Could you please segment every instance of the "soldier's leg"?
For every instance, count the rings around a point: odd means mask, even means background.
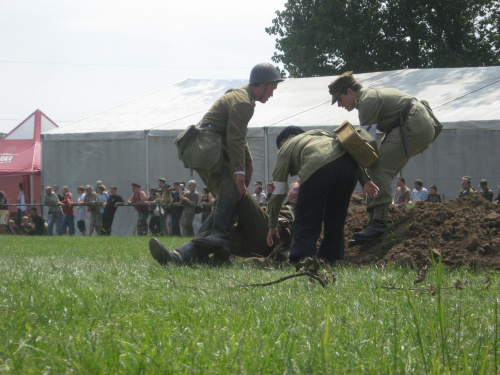
[[[367,197],[367,211],[373,214],[373,221],[367,229],[354,237],[367,239],[376,238],[383,234],[387,228],[386,224],[389,218],[389,208],[392,201],[392,191],[391,184],[397,174],[401,171],[408,161],[406,157],[401,136],[400,130],[396,128],[386,135],[379,150],[379,159],[376,165],[368,169],[368,173],[374,182],[380,189],[378,194],[374,197]],[[434,136],[434,128],[431,120],[426,111],[422,116],[410,116],[408,120],[408,147],[410,157],[415,155],[424,150],[431,143]]]
[[[295,217],[293,225],[293,237],[294,237],[290,254],[290,261],[295,262],[300,261],[302,258],[316,255],[316,243],[321,232],[324,211],[330,189],[335,178],[332,167],[332,162],[321,168],[317,171],[304,183],[300,186],[297,204],[295,208]]]
[[[347,154],[338,159],[335,165],[337,170],[335,180],[330,184],[331,188],[328,194],[324,216],[324,237],[318,252],[318,257],[326,260],[330,262],[344,258],[344,247],[345,243],[344,230],[350,199],[356,185],[359,175],[359,169],[356,161]]]
[[[170,264],[188,264],[205,261],[209,254],[203,249],[195,245],[193,241],[189,241],[171,252],[156,238],[150,238],[149,245],[150,253],[157,262],[164,266]]]

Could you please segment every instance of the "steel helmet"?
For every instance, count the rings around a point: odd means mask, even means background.
[[[249,83],[250,85],[262,83],[277,82],[282,82],[283,80],[281,77],[280,73],[272,64],[268,63],[261,63],[254,66],[251,71]]]

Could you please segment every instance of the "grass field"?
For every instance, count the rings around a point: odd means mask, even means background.
[[[483,271],[430,269],[424,282],[413,285],[417,273],[411,270],[343,267],[333,268],[337,281],[325,289],[302,276],[268,287],[244,288],[239,284],[271,281],[292,273],[292,269],[272,270],[237,266],[218,268],[203,266],[160,268],[150,256],[146,238],[128,237],[116,238],[47,237],[37,238],[0,236],[0,372],[26,374],[32,373],[213,374],[413,374],[494,374],[500,372],[499,291],[500,276],[492,271],[488,276]],[[188,239],[165,239],[169,246],[179,245]]]

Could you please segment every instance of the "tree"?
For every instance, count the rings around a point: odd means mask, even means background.
[[[331,75],[347,70],[362,72],[406,68],[476,66],[500,64],[499,14],[500,0],[442,0],[438,1],[420,0],[289,0],[285,5],[285,10],[277,12],[272,26],[265,29],[268,34],[278,36],[273,61],[284,64],[285,70],[293,77]]]

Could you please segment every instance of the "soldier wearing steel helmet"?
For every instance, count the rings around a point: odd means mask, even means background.
[[[246,136],[248,124],[254,113],[256,102],[266,103],[272,96],[279,83],[283,81],[279,72],[274,66],[268,63],[261,63],[253,67],[250,75],[249,84],[241,88],[228,90],[225,94],[216,101],[202,119],[199,128],[208,128],[221,136],[223,155],[223,161],[210,169],[195,169],[207,187],[216,198],[216,207],[214,215],[205,221],[201,227],[200,232],[211,230],[211,236],[195,238],[193,242],[186,244],[186,250],[193,251],[202,250],[212,252],[221,250],[229,255],[229,234],[234,222],[235,213],[242,199],[250,200],[247,209],[262,211],[246,190],[252,178],[253,163]],[[159,242],[152,238],[150,245],[152,251],[159,246]],[[182,249],[175,250],[182,253]]]
[[[392,201],[392,194],[391,183],[397,174],[406,164],[411,157],[421,152],[429,146],[438,135],[441,130],[442,126],[436,118],[427,102],[418,100],[410,95],[395,89],[387,88],[376,89],[372,88],[364,88],[356,80],[351,72],[346,72],[329,85],[329,91],[332,96],[332,105],[336,103],[348,111],[357,109],[361,125],[375,125],[378,131],[385,133],[381,146],[378,151],[379,162],[368,169],[368,173],[376,185],[380,188],[380,192],[374,197],[367,197],[367,211],[369,215],[369,226],[362,232],[356,232],[353,237],[357,241],[369,240],[380,237],[387,229],[387,222],[389,218],[389,208]]]

